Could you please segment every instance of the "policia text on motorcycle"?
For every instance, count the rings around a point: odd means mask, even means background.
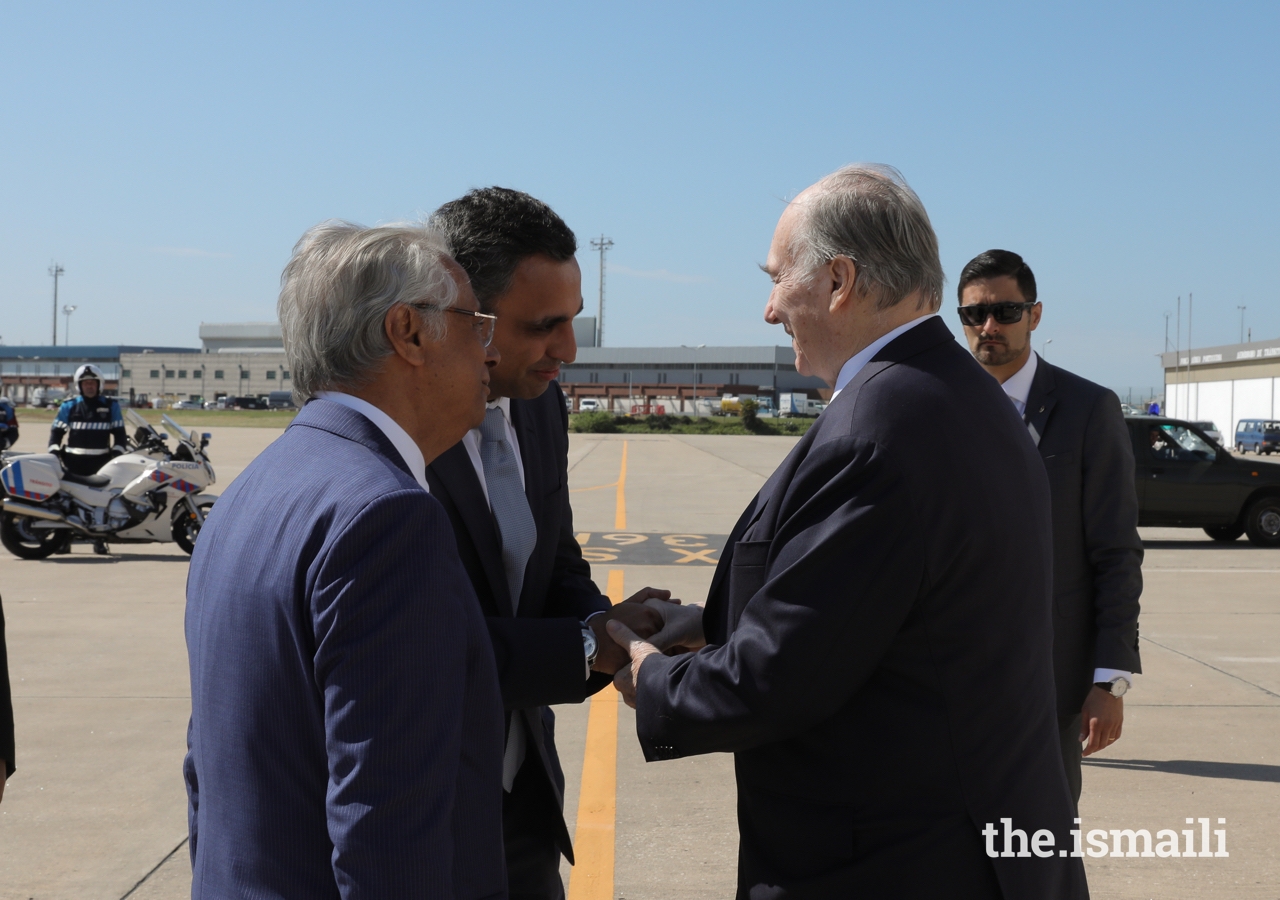
[[[79,475],[94,475],[112,456],[125,452],[127,439],[123,418],[118,401],[101,397],[103,379],[101,373],[95,366],[86,364],[76,370],[75,379],[80,396],[66,401],[61,405],[51,429],[49,451],[55,453],[61,451],[63,463],[69,472]],[[65,449],[60,446],[65,435],[66,439]]]

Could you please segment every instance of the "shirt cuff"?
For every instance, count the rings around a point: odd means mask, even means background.
[[[588,627],[588,623],[594,618],[601,615],[606,614],[609,610],[598,610],[585,618],[582,622],[583,627]],[[590,664],[586,663],[585,648],[584,649],[585,677],[588,681],[592,673]],[[597,648],[597,656],[599,653],[599,648]]]
[[[1127,683],[1130,689],[1133,687],[1134,679],[1133,673],[1123,670],[1107,668],[1095,668],[1093,682],[1095,683],[1107,683],[1118,677],[1124,679]]]

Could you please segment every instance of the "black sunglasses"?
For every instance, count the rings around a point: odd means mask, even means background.
[[[1024,311],[1029,309],[1035,305],[1035,301],[1030,302],[1003,302],[991,304],[976,304],[958,307],[959,316],[963,324],[970,327],[981,327],[986,321],[989,316],[994,318],[997,324],[1010,325],[1021,321]]]

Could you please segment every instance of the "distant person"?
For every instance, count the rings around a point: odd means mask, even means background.
[[[617,617],[646,637],[663,623],[657,613],[634,601],[613,606],[593,582],[574,533],[569,497],[567,415],[563,394],[555,378],[577,356],[572,321],[583,307],[575,234],[548,205],[520,191],[490,186],[444,204],[430,219],[448,237],[455,259],[467,273],[481,308],[498,316],[494,341],[501,358],[491,374],[485,421],[426,467],[432,494],[445,506],[456,533],[459,549],[490,629],[507,716],[503,805],[508,883],[511,900],[558,900],[565,896],[558,865],[562,854],[573,863],[572,845],[563,816],[564,778],[556,750],[551,705],[581,701],[605,687],[630,657],[604,631],[606,622]],[[670,593],[646,588],[630,599],[637,601]]]
[[[1139,600],[1142,590],[1143,547],[1137,531],[1138,513],[1133,450],[1118,398],[1113,392],[1047,362],[1032,351],[1030,336],[1040,322],[1042,311],[1032,270],[1017,253],[990,249],[965,265],[958,283],[961,322],[975,358],[1000,383],[1037,445],[1049,476],[1054,521],[1054,654],[1058,720],[1063,758],[1074,799],[1078,802],[1081,791],[1081,756],[1092,755],[1120,739],[1123,722],[1123,697],[1141,668],[1138,645]]]
[[[648,601],[670,619],[683,647],[706,645],[685,655],[667,656],[612,622],[609,630],[631,648],[632,662],[614,680],[636,709],[636,729],[647,760],[663,760],[715,752],[734,752],[740,841],[737,897],[746,898],[992,898],[1044,900],[1087,897],[1084,867],[1070,852],[1073,811],[1057,745],[1053,698],[1050,499],[1045,470],[1008,402],[937,317],[943,281],[936,237],[921,201],[894,170],[852,165],[823,179],[785,206],[764,266],[774,285],[764,316],[792,336],[799,374],[820,377],[835,391],[828,406],[743,513],[727,542],[696,630],[677,627],[699,609]],[[1064,855],[1010,859],[986,850],[1004,818],[1029,835],[1047,829]],[[954,437],[943,451],[920,435],[923,422],[932,433]]]
[[[10,681],[8,671],[4,616],[2,602],[0,602],[0,801],[2,803],[6,781],[15,773],[15,736]]]
[[[19,430],[15,407],[11,400],[7,397],[0,397],[0,452],[15,446],[19,436]]]
[[[333,222],[314,227],[300,239],[285,270],[277,309],[297,397],[307,402],[284,434],[255,459],[224,493],[207,520],[191,560],[185,617],[193,705],[184,772],[188,793],[194,897],[505,898],[502,840],[502,708],[490,639],[444,510],[428,491],[424,467],[484,418],[493,318],[481,315],[464,273],[450,258],[443,235],[422,226],[361,227]]]
[[[74,475],[86,476],[95,474],[113,456],[124,452],[127,448],[127,438],[122,412],[116,399],[102,397],[103,377],[95,365],[87,364],[79,367],[74,375],[79,396],[62,402],[51,428],[48,451],[60,454],[64,467]],[[65,436],[66,446],[61,445]]]

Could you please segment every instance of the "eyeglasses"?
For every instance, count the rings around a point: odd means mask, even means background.
[[[461,315],[473,317],[472,327],[483,347],[487,348],[492,342],[496,326],[496,315],[486,314],[476,311],[452,307],[448,307],[445,311]]]
[[[482,346],[486,348],[490,346],[494,336],[496,325],[496,316],[491,314],[485,314],[481,312],[453,307],[447,307],[444,311],[474,318],[471,326]],[[419,309],[440,309],[431,303],[413,303],[412,306]]]
[[[993,317],[999,325],[1010,325],[1021,321],[1024,311],[1030,309],[1035,305],[1035,301],[1030,302],[1004,302],[989,304],[976,304],[958,307],[959,316],[963,324],[970,327],[980,327],[985,324],[988,317]]]

